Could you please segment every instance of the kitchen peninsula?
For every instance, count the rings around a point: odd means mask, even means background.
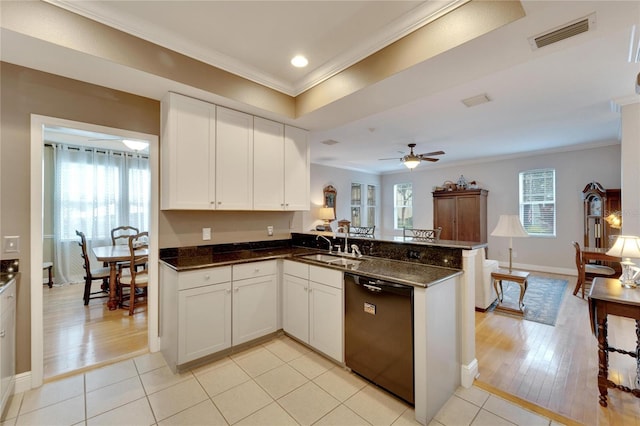
[[[460,384],[470,386],[476,374],[473,295],[476,255],[483,244],[452,242],[429,243],[414,241],[398,241],[394,239],[348,237],[349,244],[356,244],[365,256],[355,259],[348,255],[341,258],[356,260],[352,262],[330,263],[312,260],[311,254],[328,253],[328,241],[344,246],[346,235],[319,232],[295,233],[287,240],[162,249],[160,253],[160,320],[162,351],[171,369],[180,370],[228,354],[282,331],[293,336],[283,320],[292,305],[285,300],[287,291],[283,283],[283,267],[299,265],[308,274],[309,284],[316,282],[338,295],[326,303],[333,303],[324,312],[340,318],[327,318],[321,326],[332,324],[333,330],[324,330],[322,335],[333,335],[332,339],[340,344],[338,351],[330,351],[319,343],[300,341],[345,366],[342,346],[344,330],[343,272],[356,273],[369,278],[395,282],[413,287],[413,318],[415,405],[416,419],[423,424],[428,423]],[[196,315],[196,309],[204,311],[203,315]],[[240,311],[252,315],[237,315]]]

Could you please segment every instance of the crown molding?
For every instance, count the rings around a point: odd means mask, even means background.
[[[345,69],[460,6],[472,0],[449,0],[427,1],[394,21],[384,29],[359,45],[354,46],[325,65],[318,68],[299,81],[292,83],[268,74],[226,55],[197,46],[185,39],[164,33],[158,28],[138,22],[130,22],[118,19],[106,9],[101,10],[94,2],[91,9],[85,7],[84,2],[68,0],[42,0],[50,4],[147,41],[216,67],[290,96],[296,96],[330,78]]]

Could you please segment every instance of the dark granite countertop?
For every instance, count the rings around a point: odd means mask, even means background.
[[[451,277],[462,274],[461,270],[457,269],[393,260],[370,256],[355,258],[346,255],[345,258],[358,261],[357,265],[341,266],[303,258],[303,256],[318,253],[328,253],[322,250],[296,247],[276,248],[260,250],[243,250],[234,252],[216,253],[206,256],[196,256],[164,258],[160,260],[178,272],[183,271],[244,263],[256,261],[285,258],[302,262],[369,277],[413,286],[426,287],[431,286]]]

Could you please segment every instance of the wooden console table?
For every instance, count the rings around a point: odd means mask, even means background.
[[[636,387],[640,376],[640,291],[636,289],[628,289],[621,287],[619,279],[601,278],[594,278],[589,295],[589,312],[592,330],[598,341],[599,369],[598,373],[599,405],[607,407],[607,401],[608,387],[631,393],[640,399],[640,389],[617,384],[608,379],[608,353],[613,352],[628,355],[636,359],[637,368]],[[627,351],[609,346],[607,338],[607,315],[615,315],[635,319],[637,341],[635,351]]]
[[[498,304],[495,309],[495,310],[518,314],[524,316],[524,307],[523,299],[527,289],[529,272],[521,271],[510,271],[506,269],[499,269],[491,274],[491,275],[494,288],[498,297]],[[503,279],[504,280],[518,283],[520,287],[520,294],[518,309],[503,305],[503,296],[504,296],[502,284]]]

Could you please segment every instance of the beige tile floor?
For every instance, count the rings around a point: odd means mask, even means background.
[[[10,402],[2,425],[260,425],[415,425],[414,409],[369,383],[285,336],[280,336],[268,342],[182,374],[172,374],[160,353],[149,354],[46,384],[39,388],[15,395]],[[474,386],[469,389],[460,388],[449,400],[431,423],[436,426],[481,425],[549,425],[555,423]]]

